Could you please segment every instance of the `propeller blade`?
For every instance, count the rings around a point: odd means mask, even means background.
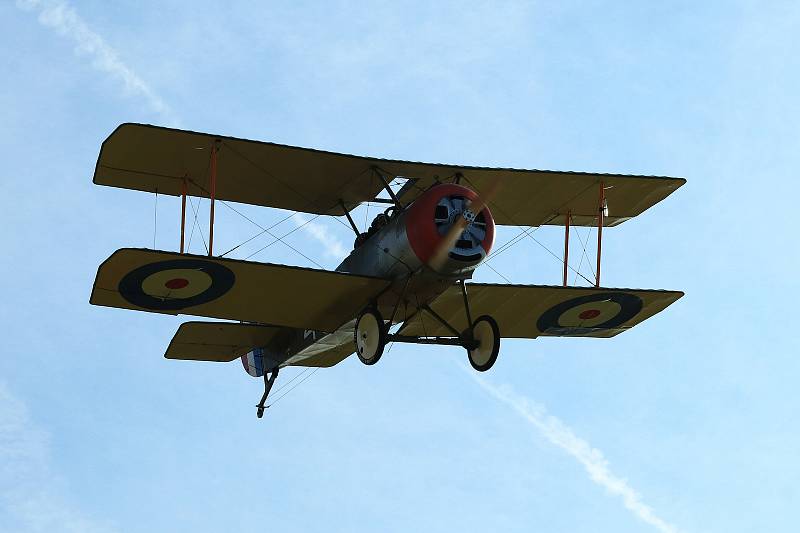
[[[464,209],[461,214],[454,222],[435,251],[428,263],[433,270],[438,271],[443,267],[448,258],[450,250],[454,247],[459,238],[466,228],[473,222],[475,217],[480,214],[496,193],[499,183],[499,179],[495,178],[485,189],[482,194],[475,190],[477,197],[474,202],[466,200],[464,205]]]

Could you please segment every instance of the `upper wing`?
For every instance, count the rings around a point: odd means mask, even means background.
[[[539,336],[566,336],[611,337],[632,327],[664,309],[683,295],[680,291],[647,290],[517,285],[467,284],[471,316],[491,315],[498,323],[501,336],[515,338],[535,338]],[[431,304],[431,308],[458,329],[467,329],[463,299],[459,287],[451,287]],[[433,336],[453,336],[450,332],[427,314],[420,312],[404,324],[398,333],[406,335]]]
[[[497,224],[529,226],[564,223],[564,215],[570,210],[575,225],[593,225],[598,211],[599,185],[603,182],[610,212],[605,224],[612,226],[639,214],[667,196],[686,181],[676,178],[493,168],[423,163],[363,157],[140,124],[122,124],[104,141],[98,159],[93,180],[97,184],[171,195],[181,195],[185,181],[190,196],[210,197],[210,156],[213,145],[218,145],[215,197],[224,200],[322,214],[343,215],[341,202],[349,209],[374,198],[383,189],[374,169],[389,175],[409,179],[399,196],[406,205],[437,181],[450,181],[460,174],[466,184],[480,192],[496,181],[500,183],[489,204]]]
[[[177,196],[182,194],[185,180],[188,196],[210,197],[210,158],[212,147],[218,145],[215,195],[218,199],[312,213],[344,215],[340,201],[351,209],[360,203],[373,199],[383,188],[381,181],[371,172],[372,160],[347,155],[269,143],[140,124],[122,124],[103,142],[96,166],[93,181],[97,184]]]
[[[567,213],[571,216],[571,225],[590,226],[596,225],[599,208],[600,187],[603,187],[608,209],[603,225],[614,226],[640,214],[665,198],[685,183],[683,178],[534,170],[496,169],[470,167],[462,168],[452,167],[452,171],[462,173],[461,182],[479,193],[492,189],[488,204],[496,224],[523,226],[564,225]],[[409,203],[435,182],[428,178],[407,183],[398,196],[402,202]]]
[[[171,314],[186,314],[332,332],[345,322],[354,318],[362,308],[389,285],[389,280],[314,269],[141,249],[119,249],[99,267],[89,303],[97,305]]]

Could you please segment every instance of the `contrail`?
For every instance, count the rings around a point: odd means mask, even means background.
[[[2,521],[0,532],[19,533],[39,531],[92,532],[111,532],[113,527],[98,523],[78,510],[57,489],[60,480],[50,467],[49,436],[31,420],[26,406],[0,382],[0,514]]]
[[[624,506],[642,521],[653,526],[662,533],[678,533],[678,528],[668,523],[656,515],[651,507],[642,502],[639,494],[623,479],[618,477],[610,470],[608,462],[601,451],[593,447],[586,441],[580,438],[564,423],[556,417],[549,414],[543,405],[534,402],[516,393],[509,385],[495,386],[473,372],[468,372],[478,385],[498,400],[509,406],[530,424],[536,428],[546,439],[566,452],[583,465],[592,480],[613,494],[621,498]]]
[[[120,59],[116,51],[99,35],[90,29],[86,23],[66,0],[17,0],[17,6],[24,10],[38,12],[38,20],[42,25],[54,29],[57,33],[74,41],[76,45],[76,51],[91,56],[93,66],[99,70],[122,82],[127,92],[143,98],[151,109],[158,114],[170,125],[177,125],[181,122],[163,99],[151,89],[147,83]],[[325,254],[334,257],[343,257],[349,252],[341,241],[331,234],[327,227],[319,223],[309,222],[307,218],[298,215],[292,218],[308,234],[323,245]]]
[[[128,94],[143,97],[152,111],[156,112],[168,123],[174,125],[178,122],[168,105],[129,67],[120,59],[116,51],[99,35],[93,31],[66,0],[17,0],[16,4],[20,9],[38,12],[38,19],[41,24],[56,31],[60,35],[72,40],[75,44],[76,52],[90,56],[94,67],[99,70],[122,82]]]
[[[304,214],[298,213],[291,217],[295,224],[303,229],[322,245],[326,255],[335,258],[341,258],[345,256],[349,253],[343,243],[334,235],[330,231],[326,226],[310,221]]]

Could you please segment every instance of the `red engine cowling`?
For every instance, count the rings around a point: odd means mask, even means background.
[[[430,264],[430,260],[445,243],[445,237],[457,219],[463,216],[468,204],[478,201],[478,195],[469,188],[455,184],[440,184],[430,189],[417,198],[408,209],[404,217],[406,234],[410,247],[421,263]],[[454,274],[473,269],[489,254],[494,241],[494,221],[488,206],[482,209],[468,225],[448,252],[446,261],[436,267],[441,274]]]
[[[406,209],[395,216],[379,215],[373,222],[373,229],[359,238],[353,251],[336,270],[358,274],[391,278],[402,277],[426,265],[445,276],[467,276],[490,252],[494,239],[494,221],[488,208],[483,208],[479,214],[468,213],[468,217],[475,216],[445,255],[436,252],[447,245],[446,236],[451,228],[467,209],[467,204],[478,201],[478,194],[463,186],[452,184],[441,184],[431,188],[422,194]],[[446,258],[434,266],[430,260],[436,255]]]

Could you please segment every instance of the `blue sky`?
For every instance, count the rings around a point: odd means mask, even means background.
[[[793,333],[798,289],[795,204],[800,90],[800,7],[794,2],[305,2],[170,2],[26,0],[0,3],[2,187],[3,297],[0,312],[5,338],[0,359],[0,531],[372,531],[772,531],[794,531],[799,516],[798,341]],[[606,286],[681,289],[688,294],[668,310],[613,340],[555,339],[504,342],[497,366],[477,381],[460,349],[394,346],[374,368],[353,359],[313,375],[257,421],[252,408],[262,389],[238,366],[167,361],[160,355],[182,319],[93,307],[87,301],[97,265],[118,247],[154,245],[165,250],[177,248],[178,201],[143,194],[93,186],[90,179],[101,141],[120,123],[131,120],[358,154],[433,162],[682,176],[689,184],[645,215],[605,233],[603,279]],[[561,267],[544,248],[559,251],[561,230],[544,227],[520,243],[491,264],[516,283],[559,283]],[[226,209],[218,209],[216,246],[231,247],[259,231]],[[285,239],[327,268],[339,262],[306,228]],[[306,265],[309,261],[278,243],[253,256],[255,260]],[[311,222],[347,247],[352,235],[335,221],[318,218]],[[280,220],[287,212],[244,207],[261,225]],[[271,241],[262,237],[236,253],[243,258]],[[502,281],[492,270],[482,269],[478,281]],[[511,227],[498,233],[499,244],[517,234]]]

